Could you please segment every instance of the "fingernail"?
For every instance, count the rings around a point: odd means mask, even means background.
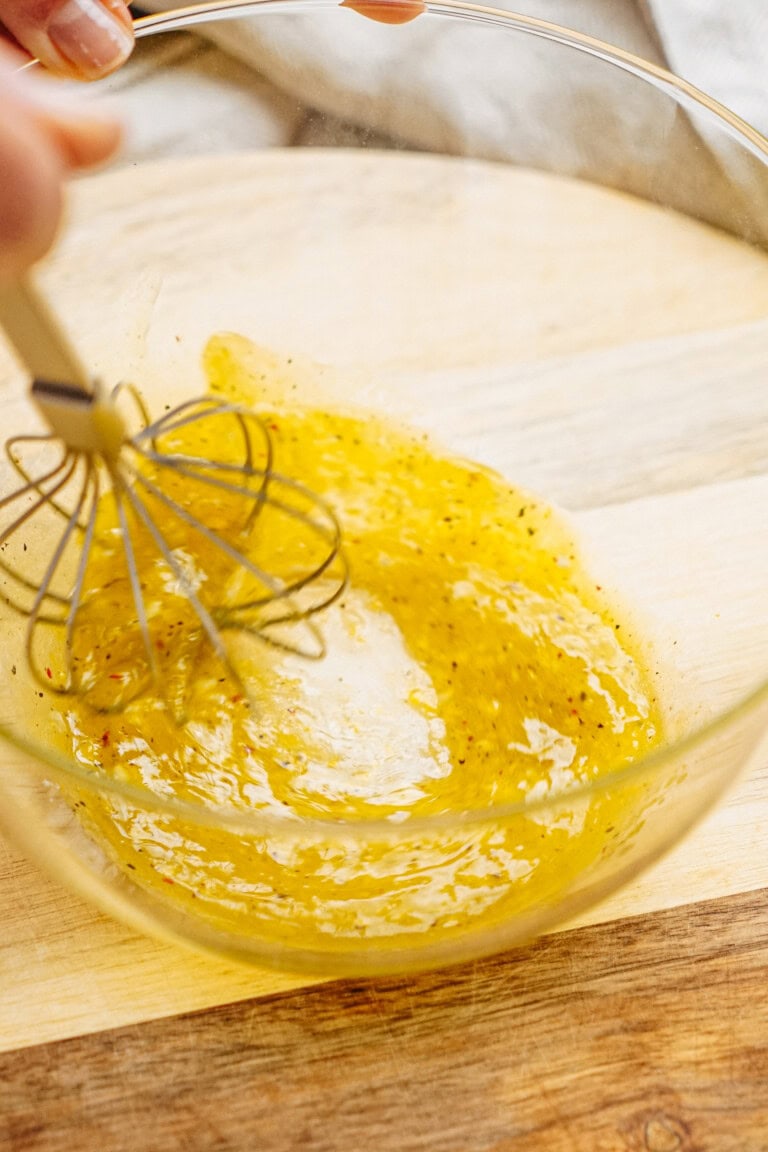
[[[124,17],[112,14],[97,0],[68,0],[55,12],[47,27],[48,36],[56,49],[72,66],[86,78],[94,78],[107,74],[128,58],[133,48],[133,36]]]
[[[104,5],[133,36],[133,20],[130,12],[123,0],[103,0]]]

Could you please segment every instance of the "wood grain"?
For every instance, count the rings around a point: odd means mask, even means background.
[[[0,841],[0,1052],[9,1050],[232,1001],[269,994],[307,984],[307,978],[240,966],[205,957],[144,937],[103,914],[44,875],[12,849]]]
[[[135,379],[188,391],[200,380],[199,350],[210,332],[238,331],[272,349],[319,362],[372,382],[400,373],[451,372],[463,367],[487,370],[760,321],[768,312],[768,261],[763,253],[730,236],[639,199],[577,180],[496,164],[363,149],[268,149],[261,153],[160,163],[82,180],[72,190],[68,227],[41,277],[96,371],[111,379],[117,366]]]
[[[334,983],[0,1056],[0,1146],[5,1152],[134,1151],[138,1142],[159,1152],[257,1148],[262,1152],[306,1152],[375,1148],[379,1152],[652,1152],[766,1152],[768,1139],[768,893],[756,893],[560,934],[529,949],[473,965],[414,978]]]
[[[244,967],[197,955],[140,935],[102,914],[49,879],[11,849],[0,842],[0,1052],[12,1050],[288,990],[312,983],[307,977]],[[768,887],[768,855],[764,849],[764,830],[768,822],[768,757],[764,757],[692,835],[656,866],[633,883],[579,918],[578,925],[600,923]]]

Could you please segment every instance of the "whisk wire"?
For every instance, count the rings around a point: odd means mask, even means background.
[[[129,440],[130,446],[146,459],[158,465],[167,465],[175,468],[183,464],[199,466],[207,471],[227,471],[262,480],[259,489],[255,491],[249,486],[248,497],[254,499],[249,519],[249,525],[260,514],[262,503],[259,498],[264,496],[273,473],[274,450],[270,435],[263,421],[254,413],[244,413],[240,407],[213,397],[202,397],[181,404],[153,422],[149,422]],[[175,452],[172,456],[159,452],[158,439],[206,420],[230,415],[235,421],[242,436],[244,455],[242,463],[235,465],[209,457],[191,456],[182,452]],[[255,463],[257,454],[250,428],[253,424],[258,427],[264,464],[258,469]],[[144,447],[145,440],[152,448]]]
[[[171,570],[198,617],[215,652],[220,660],[227,663],[227,654],[213,619],[199,598],[189,579],[168,545],[148,510],[133,488],[128,485],[121,485],[121,493],[128,499],[129,503],[146,527],[163,559]]]
[[[131,384],[120,384],[106,401],[97,398],[84,412],[109,403],[108,419],[114,421],[114,405],[123,392],[131,398],[142,426],[124,435],[118,450],[67,445],[64,435],[14,437],[5,449],[23,485],[0,500],[0,510],[14,510],[14,501],[31,501],[0,533],[1,547],[35,519],[41,530],[36,539],[47,547],[51,531],[37,519],[47,508],[62,522],[40,577],[25,575],[17,563],[0,556],[0,569],[16,582],[17,594],[4,593],[8,604],[29,617],[26,632],[26,657],[34,679],[48,690],[81,693],[106,712],[121,707],[152,682],[167,705],[179,713],[168,686],[168,669],[155,652],[156,635],[145,598],[146,558],[139,555],[137,532],[143,531],[200,625],[200,636],[242,691],[243,679],[226,634],[250,636],[283,651],[319,658],[325,651],[322,634],[310,617],[339,598],[347,582],[347,569],[341,546],[341,528],[331,507],[311,489],[274,470],[274,445],[262,417],[213,396],[189,400],[150,422],[143,398]],[[143,658],[126,673],[104,673],[100,688],[93,662],[84,662],[78,627],[102,629],[89,578],[99,531],[99,511],[106,492],[111,492],[135,620],[126,629],[135,628]],[[289,538],[298,549],[296,557],[282,545],[282,555],[290,561],[287,573],[271,573],[256,557],[256,521],[266,509],[295,526]],[[172,543],[197,538],[201,556],[207,553],[203,576],[213,583],[203,598]],[[61,458],[35,475],[28,459],[61,445]],[[204,505],[220,510],[213,528],[193,504],[206,491]],[[190,507],[176,497],[179,481],[191,481]],[[56,652],[43,627],[63,628]],[[299,623],[304,627],[304,640],[284,630]],[[126,681],[124,688],[104,691],[104,681]],[[209,457],[199,453],[196,446],[210,442],[214,449]],[[226,563],[209,568],[212,550]],[[316,585],[319,593],[308,597],[306,590]],[[24,602],[21,589],[33,598]]]
[[[86,454],[71,448],[56,435],[46,435],[44,436],[17,436],[5,442],[6,454],[15,471],[24,481],[25,487],[9,494],[0,504],[0,511],[4,504],[22,496],[30,489],[40,490],[44,483],[74,459],[76,464],[85,459]],[[49,472],[40,477],[33,477],[22,462],[19,450],[24,444],[39,451],[40,445],[50,445],[61,448],[62,454],[59,463]],[[48,495],[47,505],[62,518],[69,519],[70,511]]]
[[[71,598],[60,598],[51,592],[51,586],[73,534],[79,526],[80,515],[87,501],[88,491],[93,479],[93,470],[90,460],[85,460],[86,471],[75,506],[61,533],[39,585],[29,616],[25,641],[27,661],[38,683],[60,694],[67,694],[72,689],[73,677],[70,659],[72,631],[80,599],[87,566],[88,551],[84,548],[80,554]],[[49,664],[43,669],[38,662],[35,645],[40,625],[61,625],[61,619],[42,613],[42,607],[46,599],[54,599],[63,604],[67,609],[64,621],[66,658],[63,662],[64,678],[59,682],[54,681]],[[90,520],[95,518],[95,501],[92,497]]]
[[[38,492],[38,499],[18,515],[0,534],[0,547],[2,547],[43,509],[48,506],[52,507],[61,515],[66,517],[64,531],[67,536],[71,535],[70,518],[51,498],[68,484],[76,470],[78,462],[76,454],[68,454],[62,464],[51,473],[30,482],[1,502],[0,507],[7,507],[15,498],[21,498],[33,492]],[[38,594],[40,582],[31,580],[14,565],[7,562],[4,557],[0,557],[0,568],[15,580],[20,586],[33,593]],[[64,473],[49,492],[41,491],[41,485],[63,471]],[[66,604],[66,597],[48,591],[49,598],[62,604]],[[8,596],[8,602],[18,608],[14,601]],[[19,608],[23,613],[28,614],[24,608]]]
[[[132,598],[136,611],[141,637],[151,676],[155,683],[161,683],[157,660],[152,643],[144,601],[141,591],[140,580],[133,542],[128,523],[122,491],[118,489],[116,493],[117,511],[121,529],[127,569]]]
[[[58,464],[41,476],[33,478],[28,474],[10,452],[11,446],[18,442],[15,440],[7,443],[8,455],[16,471],[25,481],[24,486],[0,498],[0,509],[4,508],[34,491],[38,492],[50,506],[59,510],[53,501],[41,491],[43,485],[58,475],[68,464],[75,466],[77,461],[76,454],[66,451]],[[0,539],[15,529],[13,525],[0,534]],[[61,514],[68,518],[68,514],[61,510]]]
[[[134,483],[145,489],[188,526],[221,551],[234,563],[244,568],[270,590],[270,597],[286,595],[286,586],[276,578],[272,577],[250,559],[237,550],[217,533],[206,525],[146,477],[136,470],[132,470]]]
[[[66,624],[65,641],[67,654],[72,654],[74,628],[86,581],[89,560],[95,532],[100,491],[99,474],[91,459],[86,459],[86,482],[91,488],[91,493],[82,549],[79,559]],[[69,679],[72,674],[69,668]]]
[[[310,573],[292,582],[279,582],[272,579],[249,559],[245,557],[156,486],[138,470],[134,470],[134,479],[170,507],[192,527],[199,531],[269,587],[273,595],[288,596],[320,576],[334,560],[333,551]],[[331,508],[319,497],[297,482],[273,471],[263,486],[266,501],[266,486],[280,485],[313,503],[316,509],[322,512],[327,520],[325,524],[281,500],[271,492],[267,500],[271,508],[283,513],[320,536],[335,551],[341,544],[341,528]],[[203,474],[189,466],[186,458],[179,459],[154,454],[148,457],[153,463],[170,466],[177,473],[199,482],[243,498],[253,497],[253,492],[246,486]],[[209,463],[190,457],[190,461],[208,470]],[[229,471],[243,471],[223,464],[215,467]],[[255,607],[263,601],[256,600],[242,606]]]

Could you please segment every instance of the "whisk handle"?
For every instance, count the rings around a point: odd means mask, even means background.
[[[34,381],[55,383],[82,395],[83,399],[93,396],[93,388],[87,373],[51,311],[28,279],[19,279],[0,286],[0,322],[11,344]]]

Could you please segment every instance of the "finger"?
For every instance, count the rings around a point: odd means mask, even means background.
[[[426,10],[423,0],[341,0],[341,7],[347,7],[370,19],[383,23],[396,25],[410,22]]]
[[[57,73],[87,80],[96,79],[111,72],[126,60],[133,48],[132,20],[124,0],[0,0],[0,20],[19,44],[49,69]]]
[[[0,20],[0,42],[2,42],[3,48],[10,47],[22,57],[22,62],[27,62],[32,56],[21,46],[13,35]],[[0,11],[2,6],[0,3]]]
[[[19,54],[5,47],[0,49],[0,151],[0,278],[16,275],[44,255],[53,241],[61,214],[62,186],[67,170],[100,162],[112,152],[119,141],[119,126],[113,122],[100,117],[74,103],[69,93],[62,94],[60,81],[30,72],[18,72]]]
[[[93,111],[89,105],[73,99],[66,86],[37,70],[17,71],[21,57],[13,50],[3,47],[0,51],[0,104],[10,112],[14,107],[24,112],[44,134],[47,140],[59,153],[62,163],[70,170],[96,165],[109,158],[119,145],[121,133],[119,124],[111,118]]]
[[[54,238],[61,210],[62,161],[56,149],[49,142],[44,131],[22,110],[11,108],[0,120],[0,167],[3,173],[2,192],[0,196],[0,277],[15,275],[44,255]]]
[[[28,91],[19,96],[14,86],[7,86],[0,82],[0,100],[6,103],[6,96],[22,107],[29,118],[44,135],[48,145],[56,150],[63,166],[69,171],[96,166],[107,160],[118,148],[121,137],[121,130],[118,122],[95,115],[87,107],[82,108],[60,97],[54,105],[50,102],[55,93]]]
[[[89,115],[68,115],[61,109],[32,108],[29,112],[36,123],[45,133],[49,141],[56,149],[65,167],[70,171],[97,166],[110,158],[119,146],[121,135],[120,125],[113,121],[98,119]]]

